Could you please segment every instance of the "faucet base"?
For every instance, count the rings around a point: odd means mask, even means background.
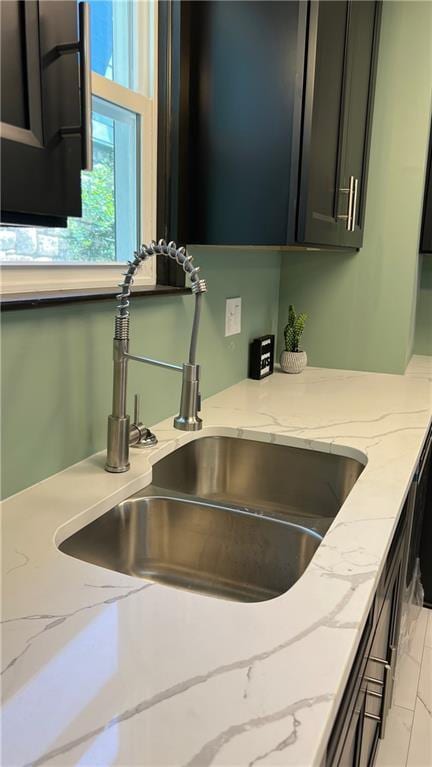
[[[202,429],[202,419],[197,416],[186,417],[179,415],[174,418],[173,424],[176,429],[187,431],[197,431]]]
[[[131,428],[131,430],[135,430],[138,434],[138,438],[136,438],[135,434],[131,434],[130,445],[133,448],[147,448],[155,446],[158,442],[156,435],[149,429],[139,422],[138,424],[134,424]]]
[[[111,466],[106,463],[104,468],[106,469],[104,470],[110,473],[123,473],[128,471],[130,467],[130,466],[129,462],[127,465],[119,467]]]
[[[121,473],[129,470],[130,466],[129,459],[129,444],[130,422],[129,416],[119,417],[111,415],[108,418],[108,443],[107,458],[105,466],[105,470],[112,473]]]

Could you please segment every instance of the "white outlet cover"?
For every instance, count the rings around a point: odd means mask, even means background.
[[[230,298],[226,299],[225,331],[225,337],[241,333],[241,300],[240,296],[235,298]]]

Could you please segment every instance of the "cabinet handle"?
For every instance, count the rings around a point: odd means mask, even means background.
[[[348,194],[348,201],[347,214],[342,214],[338,216],[339,219],[346,220],[346,229],[349,231],[353,231],[352,227],[353,215],[353,207],[355,191],[355,180],[353,176],[349,176],[349,188],[342,188],[339,190],[341,193]]]
[[[370,696],[380,699],[384,698],[383,697],[383,695],[384,694],[369,690],[367,692],[368,697],[369,696]]]
[[[391,665],[386,665],[384,671],[385,675],[384,682],[383,701],[382,708],[382,716],[379,736],[381,740],[385,737],[385,731],[387,718],[391,703],[392,691],[392,669]]]
[[[81,107],[82,147],[82,169],[91,171],[93,167],[92,146],[92,109],[91,76],[90,29],[90,7],[88,2],[79,2],[80,54]]]
[[[88,2],[79,2],[78,6],[79,18],[79,40],[75,42],[65,43],[55,46],[57,55],[73,53],[79,53],[80,79],[80,98],[81,120],[80,126],[65,127],[60,130],[61,136],[81,135],[82,147],[82,155],[81,166],[83,170],[92,170],[93,166],[92,153],[92,109],[91,76],[90,33],[90,8]]]
[[[351,227],[348,227],[349,231],[353,232],[355,231],[356,219],[357,206],[358,190],[358,183],[359,183],[357,178],[355,178],[354,183],[353,202],[351,216]]]
[[[389,647],[390,653],[390,661],[374,656],[369,656],[369,660],[380,664],[384,666],[384,682],[374,677],[364,676],[364,681],[378,685],[382,688],[382,692],[377,692],[367,689],[365,694],[382,700],[381,716],[370,714],[365,711],[364,717],[380,723],[379,734],[379,738],[382,739],[385,737],[385,731],[388,714],[391,704],[393,690],[394,676],[393,671],[396,658],[396,646],[392,645]]]
[[[377,715],[371,714],[367,712],[364,713],[365,718],[373,720],[379,722],[381,722],[381,717]]]
[[[365,681],[369,682],[382,687],[384,686],[384,682],[381,680],[377,678],[368,676],[364,676]]]
[[[382,739],[385,737],[385,731],[388,712],[391,706],[394,682],[394,671],[397,649],[395,645],[390,645],[390,660],[383,659],[376,656],[369,656],[368,660],[384,666],[384,681],[382,682],[374,677],[364,676],[365,680],[378,685],[382,687],[382,693],[377,693],[367,690],[367,694],[377,698],[382,698],[382,703],[381,718],[365,713],[365,716],[380,722],[380,727],[379,738]]]
[[[395,644],[390,647],[390,661],[389,663],[390,667],[389,690],[389,694],[388,707],[390,708],[392,703],[394,686],[395,676],[395,669],[397,657],[397,648]]]

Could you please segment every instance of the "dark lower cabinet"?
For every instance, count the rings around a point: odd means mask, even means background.
[[[370,640],[373,622],[373,616],[370,612],[347,685],[343,700],[341,704],[328,746],[325,763],[326,767],[351,767],[359,764],[366,700],[365,686],[362,682]]]
[[[80,61],[78,53],[78,4],[69,0],[9,0],[0,3],[1,19],[1,217],[3,223],[60,226],[66,225],[67,216],[81,216],[81,173],[83,150],[84,82],[80,82]],[[75,43],[75,51],[70,49]]]
[[[427,491],[426,495],[420,545],[420,565],[423,588],[424,588],[424,605],[432,609],[432,559],[431,555],[432,547],[432,461],[429,467]]]
[[[366,697],[365,691],[362,687],[358,694],[355,702],[354,709],[349,725],[347,735],[339,761],[340,767],[346,767],[359,763],[360,746],[362,739],[362,731],[364,724]]]
[[[431,132],[426,172],[425,187],[423,209],[423,215],[420,245],[420,252],[425,253],[432,253],[432,129]]]
[[[354,249],[362,245],[369,151],[381,6],[376,0],[332,0],[305,2],[294,0],[207,0],[178,3],[160,18],[171,18],[170,32],[163,37],[170,46],[169,100],[161,101],[163,136],[160,188],[169,187],[159,207],[160,229],[172,232],[181,242],[218,245],[286,245]],[[164,163],[170,167],[171,173],[165,174]]]
[[[326,767],[373,767],[379,740],[384,737],[388,713],[392,700],[402,599],[407,559],[408,534],[410,527],[411,501],[407,499],[377,591],[368,618],[329,742],[325,761]]]
[[[413,519],[411,536],[410,553],[407,570],[407,584],[410,585],[415,573],[415,566],[418,557],[420,561],[420,567],[421,579],[424,591],[424,604],[432,609],[432,559],[431,555],[432,549],[432,426],[419,462],[419,466],[413,482]]]

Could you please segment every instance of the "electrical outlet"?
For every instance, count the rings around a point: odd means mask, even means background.
[[[225,333],[225,337],[241,333],[241,297],[237,297],[226,299]]]

